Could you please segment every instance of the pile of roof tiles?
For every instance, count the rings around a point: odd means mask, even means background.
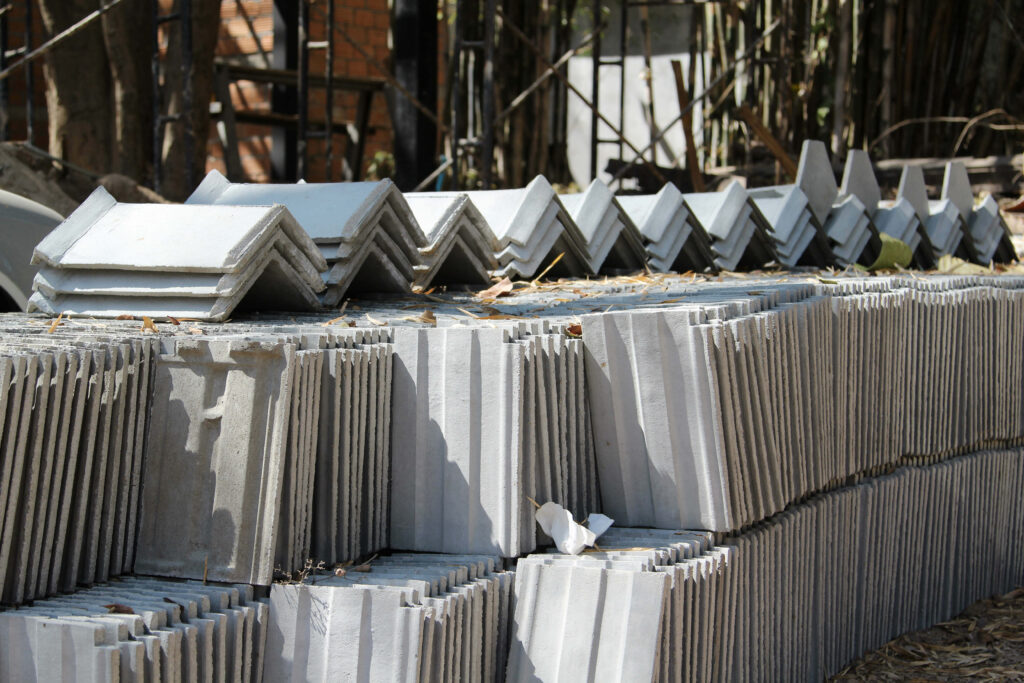
[[[515,608],[507,681],[583,681],[590,680],[672,681],[821,680],[840,670],[845,663],[901,634],[951,618],[975,600],[1010,589],[1024,579],[1024,511],[1019,492],[1024,482],[1024,450],[973,453],[930,466],[913,466],[812,498],[741,533],[714,541],[704,532],[612,528],[599,539],[601,550],[578,556],[539,554],[520,559],[516,569]]]
[[[65,333],[40,320],[33,333],[4,319],[0,363],[0,602],[17,604],[130,571],[135,557],[135,528],[150,386],[153,340],[114,331],[88,334]]]
[[[88,664],[98,680],[163,680],[252,679],[551,680],[744,680],[820,678],[891,635],[948,617],[966,602],[1023,580],[1024,344],[1024,277],[860,277],[787,274],[780,277],[643,276],[529,286],[493,302],[456,293],[349,301],[346,312],[270,315],[209,324],[163,316],[143,321],[4,316],[5,343],[0,357],[3,601],[0,672],[41,681]],[[488,252],[504,273],[577,249],[558,264],[571,269],[603,250],[621,263],[653,250],[666,262],[711,257],[703,271],[733,261],[821,248],[829,231],[799,184],[754,197],[734,184],[716,206],[667,191],[631,207],[593,187],[566,209],[552,193],[535,216],[520,192],[517,215],[560,224],[565,215],[589,224],[572,239],[552,228],[534,247],[485,235],[488,201],[434,194],[411,212],[437,228],[401,247],[402,195],[374,186],[360,205],[371,224],[356,242],[307,235],[303,245],[281,226],[331,187],[298,184],[257,211],[274,221],[224,237],[243,252],[247,237],[345,269],[366,240],[409,261],[409,281],[426,272],[427,254],[455,253],[476,273]],[[551,544],[534,521],[534,503],[563,504],[577,521],[602,511],[617,520],[593,553],[524,555]],[[873,225],[880,209],[836,195],[828,204],[861,209],[855,224]],[[77,244],[55,232],[48,254],[74,254]],[[248,214],[229,204],[176,207]],[[922,242],[930,232],[899,208]],[[764,221],[764,211],[788,222],[784,231]],[[589,195],[600,199],[593,214],[581,208]]]
[[[359,566],[340,576],[318,577],[304,584],[274,584],[269,595],[270,619],[264,676],[267,681],[343,680],[402,681],[501,681],[508,649],[508,629],[513,573],[500,570],[500,560],[491,556],[410,554],[401,553],[373,560],[372,571],[359,572]]]
[[[438,552],[480,552],[515,557],[536,547],[533,508],[529,499],[559,502],[579,516],[598,509],[596,465],[587,409],[582,341],[567,337],[559,326],[507,324],[493,327],[457,327],[430,329],[397,328],[394,333],[395,365],[392,393],[392,481],[391,544],[398,549]]]
[[[876,278],[848,283],[757,285],[744,297],[707,292],[667,309],[635,309],[582,316],[590,388],[602,382],[617,389],[589,393],[604,511],[623,525],[732,531],[769,516],[808,495],[862,472],[880,471],[912,458],[977,449],[989,440],[1024,438],[1024,343],[1014,331],[1024,326],[1024,291],[1019,278],[945,279]]]
[[[288,574],[302,570],[311,556],[331,564],[352,559],[387,546],[391,348],[384,335],[354,330],[349,335],[314,331],[241,333],[236,326],[231,334],[165,340],[165,347],[156,362],[147,466],[144,477],[136,571],[147,574],[269,585],[276,571]],[[195,513],[182,518],[177,512],[183,499],[201,501]]]
[[[238,184],[212,171],[184,205],[120,205],[101,188],[37,247],[33,261],[42,267],[34,282],[30,308],[53,314],[105,317],[143,315],[225,321],[236,310],[308,310],[335,307],[346,297],[366,293],[425,291],[440,285],[481,285],[497,278],[571,277],[644,271],[708,272],[758,269],[771,264],[785,267],[871,265],[880,254],[885,235],[909,245],[916,267],[933,268],[941,255],[952,254],[983,265],[1016,260],[1008,229],[991,196],[975,207],[965,167],[957,161],[948,163],[940,199],[929,201],[920,167],[906,167],[896,200],[884,202],[867,153],[850,151],[841,184],[837,185],[824,144],[812,140],[804,143],[795,184],[747,190],[735,181],[719,192],[682,194],[667,184],[657,195],[616,196],[598,179],[582,193],[559,195],[541,175],[521,189],[401,194],[391,181],[343,183]]]
[[[255,681],[261,679],[269,606],[255,599],[252,585],[215,585],[202,582],[183,582],[144,578],[125,578],[70,594],[43,600],[16,611],[0,612],[0,680],[31,683],[57,681],[163,681],[169,683],[192,681]]]

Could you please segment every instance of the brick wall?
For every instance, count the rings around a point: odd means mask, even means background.
[[[335,0],[335,23],[370,56],[386,68],[390,55],[389,35],[390,15],[388,0]],[[239,60],[254,66],[263,66],[263,62],[249,26],[236,0],[223,0],[221,7],[221,28],[217,51],[218,56]],[[270,179],[271,128],[239,124],[238,131],[240,159],[247,181],[265,182]],[[383,92],[374,96],[370,117],[371,132],[368,137],[362,164],[362,172],[378,150],[391,151],[393,134],[390,118]],[[381,77],[380,71],[340,34],[335,33],[334,71],[338,75],[356,77]],[[264,50],[270,55],[274,47],[272,0],[241,0],[241,7],[249,19]],[[244,82],[231,85],[233,105],[238,109],[270,111],[270,86]],[[308,146],[307,179],[311,181],[325,180],[327,176],[323,140],[310,140]],[[355,121],[357,95],[334,90],[333,117],[335,121]],[[310,39],[316,41],[326,39],[325,3],[317,3],[310,6]],[[225,171],[223,152],[217,131],[212,129],[208,149],[208,167]],[[323,120],[326,99],[323,89],[309,89],[308,116],[313,120]],[[342,162],[346,149],[346,136],[336,134],[333,139],[333,179],[340,179]],[[321,49],[310,52],[309,67],[310,75],[325,74],[325,54]]]

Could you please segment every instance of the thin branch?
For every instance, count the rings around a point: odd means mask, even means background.
[[[74,24],[54,36],[35,49],[0,72],[0,80],[6,79],[12,73],[24,65],[47,53],[66,39],[76,34],[107,12],[123,2],[125,0],[113,0],[108,4],[103,6],[84,17]]]

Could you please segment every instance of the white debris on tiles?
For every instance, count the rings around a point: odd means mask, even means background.
[[[226,319],[239,304],[265,309],[314,310],[318,307],[317,293],[324,289],[319,275],[327,266],[316,247],[283,206],[211,207],[168,205],[118,204],[104,189],[100,188],[36,247],[32,262],[43,265],[34,283],[30,307],[47,313],[104,317],[143,314],[213,320]]]
[[[324,277],[327,287],[322,299],[327,306],[337,305],[349,290],[406,292],[415,278],[414,268],[422,263],[419,249],[427,246],[426,240],[402,195],[391,181],[336,183],[258,184],[232,183],[216,171],[211,171],[185,203],[192,205],[225,205],[284,204],[320,249],[330,269]]]
[[[643,237],[646,250],[648,267],[657,272],[705,272],[717,270],[710,248],[710,241],[702,225],[690,212],[680,191],[673,184],[666,184],[655,195],[621,195],[616,200],[637,226]]]
[[[690,211],[705,228],[710,239],[716,265],[723,270],[734,271],[741,267],[759,268],[778,259],[773,244],[772,229],[745,190],[737,181],[732,181],[723,191],[685,194],[684,199]]]
[[[583,193],[560,194],[559,199],[579,228],[586,242],[589,259],[588,264],[590,272],[635,272],[644,269],[646,255],[642,237],[634,223],[618,202],[609,187],[598,179],[594,179]]]
[[[276,681],[346,680],[351,677],[364,677],[368,680],[440,681],[449,680],[498,681],[504,672],[513,573],[501,571],[494,556],[397,554],[375,559],[363,568],[336,575],[311,577],[306,584],[275,584],[271,590],[265,678]]]
[[[127,680],[180,682],[221,680],[236,681],[257,681],[261,679],[268,606],[253,599],[252,587],[136,578],[128,578],[35,603],[30,607],[0,613],[0,679],[15,681],[90,681],[116,683]]]
[[[409,193],[404,196],[414,217],[426,236],[426,246],[420,248],[423,264],[414,268],[418,272],[413,285],[425,289],[435,284],[459,284],[488,283],[490,273],[499,267],[494,255],[499,248],[497,240],[483,217],[467,195],[434,195]]]

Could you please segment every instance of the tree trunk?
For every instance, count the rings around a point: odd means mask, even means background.
[[[220,4],[215,2],[191,2],[192,50],[192,68],[190,76],[192,81],[192,126],[193,140],[191,160],[193,185],[198,184],[204,174],[206,162],[206,144],[209,131],[209,104],[214,90],[212,62],[218,36]],[[178,123],[167,126],[163,147],[163,169],[160,192],[168,199],[184,200],[195,189],[187,184],[185,162],[185,127]],[[182,61],[180,22],[172,22],[167,25],[169,30],[164,75],[166,113],[171,116],[179,114],[184,110]],[[185,3],[191,0],[178,0]]]
[[[142,182],[150,177],[153,126],[152,113],[152,76],[150,62],[153,49],[152,32],[148,30],[153,20],[153,6],[150,1],[137,1],[123,3],[104,15],[101,20],[104,40],[112,77],[112,93],[114,114],[112,135],[113,155],[111,170]]]
[[[108,56],[104,46],[103,33],[99,22],[94,22],[46,54],[44,68],[49,126],[49,149],[51,154],[101,174],[112,168],[113,135],[113,100],[111,96],[111,80]],[[39,0],[41,17],[48,34],[53,35],[66,28],[99,7],[99,0]]]

